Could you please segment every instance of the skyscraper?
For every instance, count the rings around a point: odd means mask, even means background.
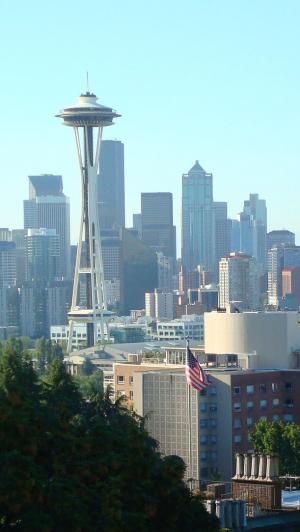
[[[240,215],[240,250],[243,252],[255,257],[261,269],[261,273],[265,273],[267,268],[267,244],[266,240],[267,236],[267,216],[266,201],[263,199],[259,199],[259,194],[249,194],[249,200],[244,200],[244,206],[243,211]]]
[[[173,223],[173,195],[169,192],[150,192],[141,194],[141,212],[142,234],[142,239],[153,251],[162,253],[166,257],[171,257],[175,263],[176,257],[176,229]]]
[[[219,266],[219,262],[223,256],[224,257],[231,251],[230,247],[229,236],[229,226],[227,216],[227,202],[213,202],[214,214],[215,236],[215,272],[216,278],[218,278]]]
[[[293,246],[295,245],[295,233],[292,232],[288,230],[283,229],[281,230],[276,230],[270,231],[267,235],[267,249],[269,250],[273,247],[281,244]]]
[[[55,229],[59,239],[60,254],[59,273],[61,277],[70,279],[71,275],[70,252],[70,216],[69,199],[64,195],[63,190],[62,177],[57,175],[43,174],[45,175],[29,176],[29,199],[24,201],[24,229],[38,229],[42,228],[49,229]]]
[[[206,173],[197,160],[194,165],[187,174],[182,175],[182,262],[187,272],[192,271],[200,264],[204,266],[205,270],[213,271],[214,265],[214,249],[215,245],[214,224],[213,201],[213,177],[211,173]]]
[[[259,302],[258,267],[256,259],[243,253],[237,253],[233,252],[228,256],[221,259],[219,270],[219,307],[226,308],[228,304],[234,302],[239,303],[243,310],[257,309]]]
[[[101,156],[100,158],[97,193],[100,224],[101,229],[117,229],[125,226],[125,202],[124,179],[124,145],[121,141],[115,140],[103,140],[101,146]]]
[[[35,283],[41,283],[46,284],[55,280],[59,277],[60,253],[60,241],[56,233],[55,229],[28,229],[28,233],[25,237],[25,271],[26,281],[31,281]]]
[[[0,287],[15,286],[16,284],[16,244],[11,241],[0,241]]]
[[[284,268],[295,268],[300,267],[300,246],[293,246],[281,244],[280,245],[274,246],[268,251],[268,305],[277,306],[281,304],[282,292],[282,272]]]

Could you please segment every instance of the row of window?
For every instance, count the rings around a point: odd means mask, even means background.
[[[282,420],[287,423],[290,423],[294,421],[294,416],[290,414],[286,414],[282,416]],[[234,434],[233,439],[234,443],[239,444],[237,443],[241,443],[242,439],[242,435],[240,434]],[[252,427],[254,422],[253,418],[247,418],[247,425],[248,427]],[[280,416],[278,415],[273,415],[272,417],[273,421],[278,421],[280,420]],[[238,425],[238,421],[237,424],[234,424],[234,428],[241,428],[241,423],[239,427]],[[268,419],[264,416],[263,415],[260,419],[266,420]],[[248,441],[250,438],[250,434],[248,434]]]
[[[267,385],[267,384],[262,383],[255,386],[256,385],[250,384],[246,385],[246,393],[249,394],[254,394],[256,390],[257,391],[261,393],[265,393],[270,390],[273,392],[278,392],[280,389],[280,384],[278,383],[271,383]],[[291,382],[285,382],[285,383],[281,385],[282,389],[286,391],[291,391],[293,387]],[[238,385],[240,386],[235,386],[233,387],[233,391],[234,395],[239,395],[243,390],[242,386]]]
[[[117,384],[121,384],[121,385],[125,384],[125,376],[119,376],[121,375],[117,376]],[[133,376],[129,376],[129,384],[133,384]]]
[[[291,398],[286,398],[282,404],[283,407],[292,408],[294,407],[294,400]],[[260,409],[266,409],[268,405],[268,400],[266,399],[261,399],[263,400],[259,400],[258,405]],[[233,405],[233,411],[236,412],[241,412],[242,410],[242,406],[240,401],[238,402],[234,402]],[[272,401],[272,407],[276,407],[280,406],[280,399],[278,398],[273,398]],[[247,401],[247,409],[251,411],[254,407],[254,401]]]

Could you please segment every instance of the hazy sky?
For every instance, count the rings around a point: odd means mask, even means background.
[[[65,192],[71,199],[72,241],[76,240],[80,203],[79,173],[72,130],[62,126],[54,114],[74,101],[78,94],[85,90],[85,71],[89,71],[90,87],[104,104],[114,107],[122,116],[113,127],[105,130],[104,138],[116,138],[124,141],[126,162],[126,204],[127,222],[130,226],[132,212],[140,212],[140,191],[173,191],[176,223],[180,228],[181,175],[198,159],[205,170],[214,173],[214,200],[228,201],[230,216],[236,216],[249,192],[256,192],[267,201],[270,229],[286,227],[300,234],[299,199],[300,194],[299,145],[300,92],[300,0],[150,0],[91,0],[87,2],[64,0],[0,0],[1,114],[1,163],[0,226],[21,227],[23,222],[22,200],[28,196],[28,174],[43,173],[58,173],[63,175]]]

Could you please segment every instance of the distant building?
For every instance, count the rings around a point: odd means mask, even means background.
[[[214,267],[215,278],[218,279],[219,271],[219,261],[231,251],[230,247],[229,236],[229,229],[227,217],[227,202],[213,202],[214,214],[215,236],[215,269]]]
[[[239,220],[232,219],[228,219],[229,244],[229,251],[232,252],[239,252],[241,251],[240,238],[240,224]]]
[[[103,140],[101,144],[101,148],[100,165],[98,181],[98,203],[99,209],[100,229],[117,229],[125,227],[125,203],[124,180],[124,145],[121,141],[115,140]]]
[[[49,334],[47,306],[47,296],[45,283],[33,282],[25,282],[20,289],[20,331],[22,336],[27,336],[32,338],[47,337]]]
[[[16,244],[11,241],[0,241],[0,287],[15,286],[16,284]]]
[[[174,341],[183,340],[189,338],[200,343],[204,343],[204,324],[203,315],[185,315],[179,319],[175,319],[171,321],[157,321],[157,332],[156,336],[158,341]]]
[[[230,255],[221,259],[219,269],[219,306],[224,309],[232,302],[238,302],[243,309],[256,309],[259,304],[258,268],[256,259],[243,253],[230,253]]]
[[[294,246],[295,244],[295,234],[292,232],[287,230],[281,229],[283,230],[275,230],[268,232],[267,237],[267,249],[269,250],[275,246],[284,245]]]
[[[66,325],[68,322],[68,317],[67,319],[68,312],[71,306],[72,288],[72,281],[54,281],[49,283],[47,287],[47,318],[49,330],[47,336],[49,335],[50,327],[53,325]]]
[[[110,323],[109,326],[109,334],[111,339],[114,339],[114,343],[134,343],[143,342],[146,337],[146,326],[141,324],[130,324],[114,323]]]
[[[163,291],[159,289],[155,289],[154,292],[145,292],[145,316],[155,319],[165,319],[169,320],[174,318],[174,298],[173,293],[168,293]]]
[[[25,275],[26,281],[30,281],[47,283],[56,280],[60,277],[60,240],[55,229],[28,229],[27,234],[25,237]]]
[[[29,199],[24,201],[24,229],[38,229],[42,228],[51,229],[55,229],[56,233],[59,238],[59,247],[60,251],[59,268],[60,277],[71,279],[70,248],[70,213],[69,200],[63,192],[62,176],[45,174],[36,176],[29,176]]]
[[[154,193],[150,192],[141,194],[141,209],[142,239],[153,251],[162,253],[165,257],[172,258],[175,265],[176,255],[176,229],[173,223],[173,197],[171,193],[167,192],[160,192]]]
[[[282,295],[282,269],[291,267],[294,268],[300,266],[300,246],[293,246],[286,244],[281,244],[276,246],[275,246],[268,251],[268,304],[274,306],[280,306]]]
[[[282,273],[282,297],[284,298],[286,307],[291,308],[291,307],[295,309],[300,305],[300,266],[296,267],[289,267],[283,268]]]
[[[201,263],[207,271],[213,271],[215,264],[214,252],[215,248],[214,217],[213,194],[213,177],[211,173],[207,173],[200,165],[197,160],[194,165],[187,174],[182,175],[182,263],[187,272],[193,271]]]
[[[142,236],[142,220],[141,213],[136,213],[132,215],[133,221],[133,229],[135,229],[138,233],[139,238],[143,237]]]
[[[174,262],[172,258],[164,256],[162,252],[158,252],[157,255],[158,282],[158,288],[163,291],[168,292],[172,291],[173,284],[173,280]]]

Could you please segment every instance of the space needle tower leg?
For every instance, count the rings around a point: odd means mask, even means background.
[[[103,127],[113,124],[113,117],[119,116],[110,108],[97,104],[95,95],[88,92],[79,98],[78,103],[57,115],[63,119],[65,124],[74,127],[81,178],[81,194],[82,204],[80,226],[75,269],[72,302],[69,314],[69,325],[68,352],[71,352],[74,325],[79,322],[86,323],[87,331],[87,347],[97,345],[97,327],[99,323],[102,343],[104,339],[104,317],[107,312],[107,306],[101,246],[101,242],[97,201],[97,180]],[[86,309],[80,307],[78,300],[81,276],[85,276],[85,289]],[[83,131],[81,136],[79,128]]]

